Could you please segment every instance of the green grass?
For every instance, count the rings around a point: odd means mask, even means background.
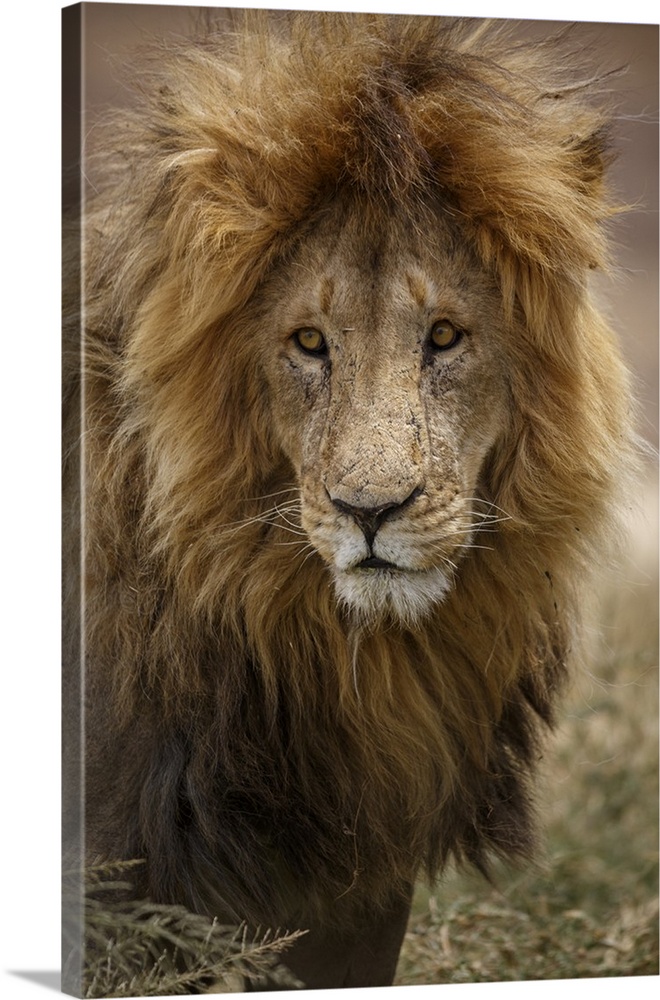
[[[547,746],[544,777],[538,789],[546,840],[537,866],[518,873],[499,867],[492,885],[479,876],[451,872],[436,890],[418,889],[396,979],[397,985],[506,981],[658,974],[658,574],[652,567],[645,574],[631,568],[622,575],[624,583],[605,585],[599,602],[600,640],[594,637],[585,667],[566,701],[558,734]],[[647,542],[648,565],[654,561],[654,540]]]

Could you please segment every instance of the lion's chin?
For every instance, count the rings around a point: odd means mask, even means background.
[[[386,568],[340,570],[335,568],[334,581],[337,597],[359,623],[373,626],[384,620],[398,619],[402,624],[413,625],[429,615],[435,606],[443,600],[454,584],[450,575],[437,568],[421,571],[408,571]]]

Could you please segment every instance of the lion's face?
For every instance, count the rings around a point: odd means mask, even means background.
[[[438,211],[384,215],[379,224],[346,201],[339,201],[299,243],[265,288],[260,305],[261,362],[272,393],[276,434],[296,473],[301,495],[301,524],[310,541],[332,572],[337,595],[360,619],[371,621],[389,614],[407,621],[425,613],[446,594],[477,531],[497,515],[480,494],[480,477],[486,456],[503,430],[508,397],[505,341],[498,292],[457,236],[454,226]]]

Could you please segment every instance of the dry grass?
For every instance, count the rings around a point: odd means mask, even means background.
[[[137,860],[85,869],[84,877],[85,961],[81,994],[87,1000],[108,997],[147,997],[242,991],[247,981],[253,990],[263,989],[267,982],[279,989],[294,989],[301,985],[281,964],[281,956],[302,933],[264,930],[248,932],[246,926],[228,927],[174,905],[159,905],[146,900],[132,900],[134,870],[143,863]],[[67,904],[75,908],[80,890],[80,873],[70,872],[65,875],[64,891]],[[76,962],[76,942],[71,942],[70,961]],[[69,980],[65,966],[63,981]]]
[[[452,873],[434,894],[419,890],[399,966],[397,984],[459,983],[658,974],[658,647],[657,492],[650,486],[647,520],[635,534],[630,563],[613,583],[605,584],[598,604],[599,637],[593,639],[586,666],[568,700],[560,733],[548,749],[546,778],[541,795],[547,839],[543,858],[536,870],[514,874],[499,868],[494,886],[477,877]]]

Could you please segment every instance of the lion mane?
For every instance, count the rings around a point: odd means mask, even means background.
[[[254,14],[192,43],[169,41],[141,66],[137,106],[114,117],[92,163],[95,192],[87,200],[84,227],[83,345],[74,322],[69,360],[82,366],[67,382],[69,529],[82,525],[82,584],[70,586],[69,660],[86,655],[84,834],[89,858],[147,858],[143,890],[150,898],[261,925],[355,927],[424,874],[433,880],[451,858],[487,869],[489,856],[521,857],[532,851],[534,770],[577,634],[579,591],[615,526],[621,487],[632,455],[629,382],[608,326],[591,301],[588,273],[608,265],[604,227],[614,210],[604,182],[609,126],[594,78],[583,82],[560,40],[517,42],[495,25],[432,18],[313,14],[261,18]],[[355,621],[335,597],[324,562],[304,544],[269,517],[274,497],[297,486],[271,418],[269,393],[244,330],[260,286],[301,239],[318,205],[349,189],[379,225],[385,204],[411,205],[431,190],[449,205],[462,234],[499,288],[513,353],[506,426],[487,460],[479,485],[493,510],[506,512],[460,564],[454,587],[431,613],[412,623],[392,620],[373,628]],[[75,542],[66,576],[77,578]]]

